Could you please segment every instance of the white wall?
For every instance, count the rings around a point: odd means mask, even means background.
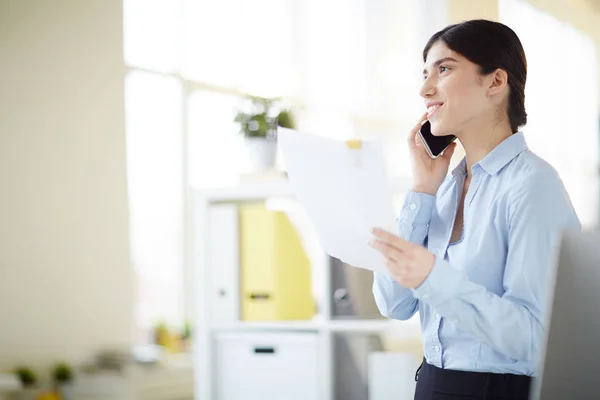
[[[0,370],[21,362],[44,366],[58,359],[79,361],[101,346],[129,343],[131,339],[132,311],[132,271],[129,256],[123,91],[124,68],[122,58],[122,6],[119,0],[0,0]]]

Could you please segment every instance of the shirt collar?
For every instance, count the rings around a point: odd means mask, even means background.
[[[479,166],[490,175],[495,175],[504,167],[517,156],[524,151],[527,150],[527,145],[523,133],[519,131],[507,138],[498,145],[487,155],[482,160],[475,164]],[[462,175],[466,175],[466,158],[463,158],[461,161],[453,171],[453,176]]]
[[[452,174],[452,175],[456,177],[459,176],[466,176],[466,157],[463,157],[462,159],[457,166],[453,169]]]

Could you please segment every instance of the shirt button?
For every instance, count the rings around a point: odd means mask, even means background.
[[[435,352],[439,352],[440,351],[440,347],[436,345],[435,347],[434,345],[434,350]]]
[[[414,211],[417,207],[416,204],[413,203],[409,205],[410,209]]]

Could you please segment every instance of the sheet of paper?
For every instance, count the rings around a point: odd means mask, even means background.
[[[393,192],[388,177],[384,155],[383,144],[378,141],[362,141],[360,148],[350,148],[345,141],[321,137],[287,129],[279,129],[278,141],[291,185],[295,195],[306,211],[317,232],[320,242],[329,255],[353,266],[376,271],[385,272],[384,257],[367,243],[372,236],[370,232],[372,227],[379,227],[396,233],[396,219],[393,204]]]

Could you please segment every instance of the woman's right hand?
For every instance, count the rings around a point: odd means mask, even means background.
[[[435,195],[438,189],[443,182],[447,174],[451,158],[457,145],[454,141],[437,159],[432,159],[427,152],[418,133],[422,125],[427,119],[427,112],[421,116],[417,125],[412,128],[407,139],[410,153],[413,172],[413,186],[412,191]]]

